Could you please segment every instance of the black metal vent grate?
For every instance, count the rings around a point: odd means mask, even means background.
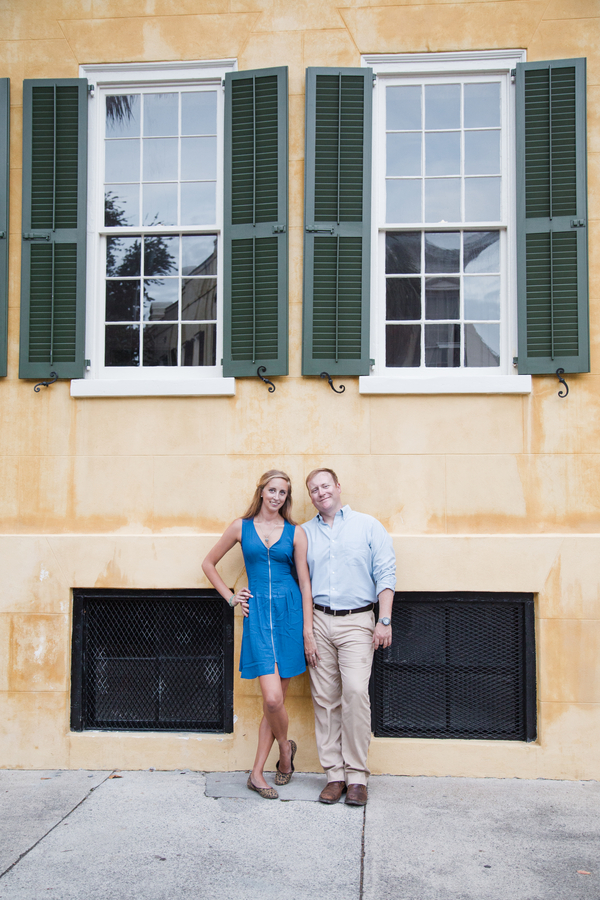
[[[393,614],[393,644],[388,650],[376,652],[372,685],[373,731],[378,736],[523,740],[534,740],[536,735],[534,618],[532,594],[439,594],[403,593],[396,595]]]
[[[233,731],[233,612],[214,591],[95,591],[75,590],[74,595],[74,619],[72,673],[72,708],[71,725],[74,730],[96,729],[123,730],[181,730],[211,732]]]

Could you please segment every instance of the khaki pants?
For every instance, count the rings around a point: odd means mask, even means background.
[[[371,734],[369,686],[373,655],[372,641],[375,624],[373,611],[337,617],[314,610],[314,633],[320,658],[318,668],[309,667],[312,697],[314,706],[316,742],[321,764],[327,775],[328,782],[337,781],[365,784],[370,773],[367,767],[367,757]]]

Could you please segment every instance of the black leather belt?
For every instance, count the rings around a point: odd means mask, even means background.
[[[329,607],[321,606],[323,605],[313,604],[314,608],[326,614],[334,616],[344,616],[373,610],[375,604],[371,603],[367,605],[356,609],[334,610]]]

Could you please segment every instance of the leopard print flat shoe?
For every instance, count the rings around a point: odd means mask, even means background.
[[[251,779],[251,775],[249,775],[247,782],[247,787],[251,790],[256,792],[264,799],[272,799],[274,800],[279,798],[279,794],[275,789],[270,787],[266,788],[260,788],[254,785]]]
[[[295,770],[293,762],[297,749],[296,743],[292,740],[290,740],[291,756],[291,772],[287,773],[280,772],[279,765],[280,761],[277,762],[276,766],[277,772],[275,776],[275,784],[279,786],[287,785],[290,781]]]

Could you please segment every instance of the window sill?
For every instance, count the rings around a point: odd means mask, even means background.
[[[72,397],[145,397],[168,396],[235,396],[235,377],[221,378],[186,379],[178,381],[172,380],[143,380],[78,379],[72,379],[70,392]]]
[[[425,377],[395,376],[360,376],[359,381],[359,393],[364,394],[527,394],[531,392],[531,375],[510,375],[508,376],[477,376],[460,378],[451,378],[440,376]]]

